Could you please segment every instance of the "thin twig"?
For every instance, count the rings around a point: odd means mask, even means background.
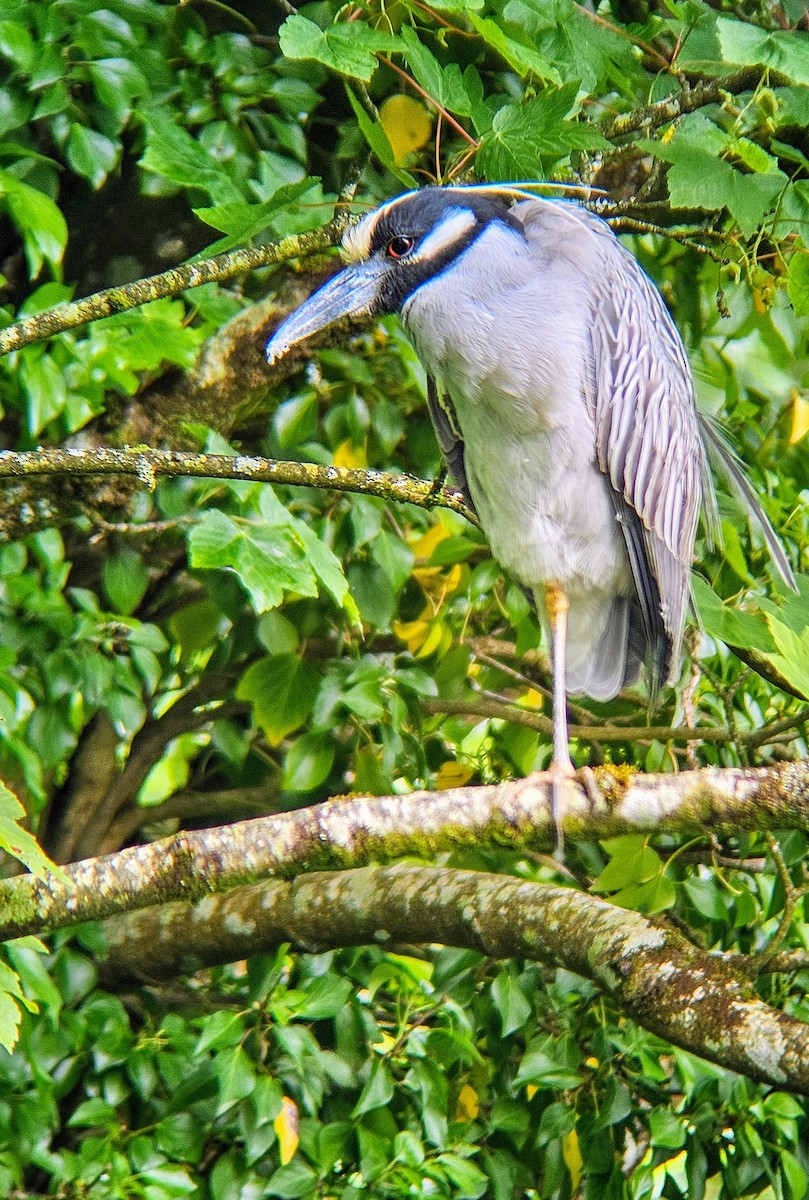
[[[784,907],[776,931],[765,948],[758,952],[749,956],[737,956],[745,965],[745,969],[754,977],[762,972],[780,949],[783,944],[790,927],[797,903],[802,893],[801,889],[794,886],[779,843],[772,833],[767,833],[768,846],[776,868],[784,893]]]
[[[619,727],[610,725],[600,726],[580,726],[573,725],[570,730],[571,736],[582,740],[596,742],[625,741],[677,741],[697,740],[721,744],[733,742],[736,738],[728,729],[655,726]],[[421,707],[424,712],[434,715],[441,714],[505,720],[528,727],[545,734],[552,733],[552,723],[550,719],[536,712],[513,705],[499,703],[482,699],[473,701],[434,699],[421,699]]]
[[[310,232],[285,238],[279,242],[257,247],[245,247],[170,269],[165,272],[117,287],[109,288],[84,298],[33,315],[0,330],[0,356],[60,333],[115,314],[130,310],[143,304],[212,282],[223,282],[258,268],[321,252],[338,244],[347,223],[346,212],[341,208],[328,224]]]

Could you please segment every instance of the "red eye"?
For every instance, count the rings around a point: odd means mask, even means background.
[[[414,245],[414,239],[406,236],[396,236],[391,239],[388,244],[386,250],[388,257],[395,259],[400,259],[406,257],[412,249]]]

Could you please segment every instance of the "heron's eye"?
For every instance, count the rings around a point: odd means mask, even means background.
[[[393,259],[401,259],[407,256],[413,248],[415,242],[414,238],[406,236],[395,236],[388,243],[386,249],[387,256]]]

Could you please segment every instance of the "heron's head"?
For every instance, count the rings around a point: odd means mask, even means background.
[[[267,345],[266,354],[272,364],[297,344],[342,317],[396,314],[419,287],[443,272],[474,243],[484,229],[493,222],[502,222],[519,232],[522,228],[509,212],[512,195],[505,186],[501,193],[488,187],[433,187],[399,196],[370,213],[344,235],[342,249],[348,265],[325,284],[281,324]]]

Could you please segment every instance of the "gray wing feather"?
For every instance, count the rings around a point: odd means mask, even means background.
[[[733,491],[759,527],[763,536],[772,562],[785,584],[794,591],[798,591],[795,577],[778,538],[734,451],[726,442],[721,431],[704,415],[700,413],[700,428],[707,451],[723,473]]]
[[[635,649],[644,641],[651,693],[677,669],[689,594],[689,579],[696,529],[703,500],[711,501],[712,485],[700,434],[690,370],[682,342],[658,291],[604,221],[576,205],[537,199],[519,205],[511,211],[518,216],[541,262],[560,257],[568,262],[567,287],[577,292],[577,303],[587,323],[589,364],[583,380],[584,399],[594,428],[596,461],[609,483],[625,540],[637,596],[630,614],[630,636]]]
[[[455,483],[464,495],[465,502],[472,512],[476,511],[468,486],[465,464],[465,447],[459,431],[453,408],[449,397],[445,395],[440,397],[434,380],[429,374],[427,380],[427,397],[428,407],[440,449],[448,469]]]
[[[689,594],[689,578],[697,524],[706,486],[713,492],[701,438],[691,375],[682,342],[660,296],[636,262],[603,223],[594,226],[591,219],[586,224],[602,238],[603,267],[594,283],[591,319],[592,385],[587,400],[595,428],[597,461],[612,485],[638,595],[640,611],[647,638],[651,690],[677,669]]]

